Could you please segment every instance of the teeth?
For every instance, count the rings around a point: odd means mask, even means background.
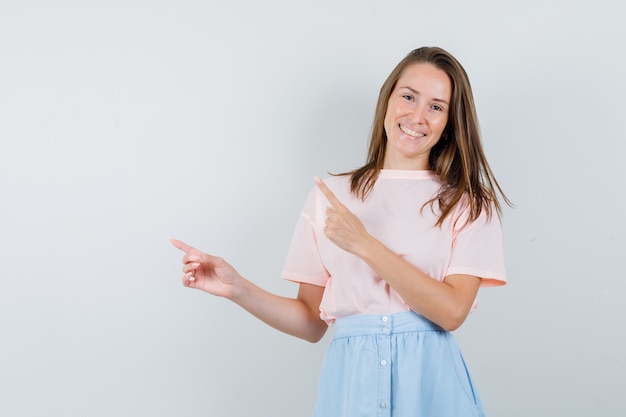
[[[426,136],[425,134],[414,131],[405,127],[401,125],[399,125],[400,128],[402,132],[416,138],[418,137],[422,137]]]

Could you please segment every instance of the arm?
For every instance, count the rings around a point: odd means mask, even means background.
[[[471,308],[480,284],[480,278],[468,275],[448,275],[443,282],[435,280],[394,253],[380,242],[371,236],[360,245],[358,243],[353,249],[355,254],[362,259],[401,296],[412,309],[447,330],[451,331],[457,329],[465,320]]]
[[[184,252],[183,261],[183,284],[188,287],[199,289],[213,295],[224,297],[234,302],[267,324],[285,333],[313,342],[320,341],[327,329],[327,325],[319,316],[319,308],[324,288],[309,284],[301,284],[297,298],[282,297],[266,291],[243,277],[229,264],[221,258],[206,254],[178,240],[172,240],[172,244]]]
[[[443,282],[437,281],[400,257],[368,233],[360,220],[343,205],[321,180],[316,179],[318,186],[332,205],[327,210],[325,233],[328,238],[341,248],[359,257],[364,261],[397,292],[412,309],[447,330],[454,330],[460,326],[468,315],[480,285],[480,279],[469,275],[451,275],[446,277]]]
[[[265,323],[287,334],[315,343],[323,337],[328,327],[326,323],[320,318],[319,309],[324,288],[302,282],[296,299],[283,297],[267,292],[249,281],[243,280],[242,288],[232,300]]]

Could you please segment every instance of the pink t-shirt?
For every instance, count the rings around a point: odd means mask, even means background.
[[[331,177],[325,181],[338,199],[362,221],[368,232],[397,254],[433,278],[440,281],[450,274],[466,274],[482,278],[481,286],[505,285],[506,280],[503,256],[500,220],[495,213],[489,220],[484,211],[474,223],[466,224],[467,210],[458,210],[446,219],[442,227],[435,226],[438,217],[428,204],[422,211],[423,204],[435,195],[442,183],[433,171],[381,170],[374,187],[364,202],[352,195],[348,176]],[[309,194],[297,223],[282,273],[283,279],[325,287],[320,309],[320,317],[330,324],[337,318],[358,314],[389,314],[410,310],[400,296],[361,259],[339,248],[324,236],[325,212],[330,203],[316,187]]]

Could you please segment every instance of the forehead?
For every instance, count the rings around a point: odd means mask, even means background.
[[[417,63],[407,66],[401,74],[396,84],[396,89],[405,88],[409,88],[418,92],[422,95],[428,96],[449,101],[451,97],[452,89],[452,84],[450,78],[446,72],[429,63]]]

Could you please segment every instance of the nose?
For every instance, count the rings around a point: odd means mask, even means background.
[[[425,105],[417,102],[410,113],[410,117],[411,121],[416,123],[423,122],[426,118],[426,110],[427,110]]]

